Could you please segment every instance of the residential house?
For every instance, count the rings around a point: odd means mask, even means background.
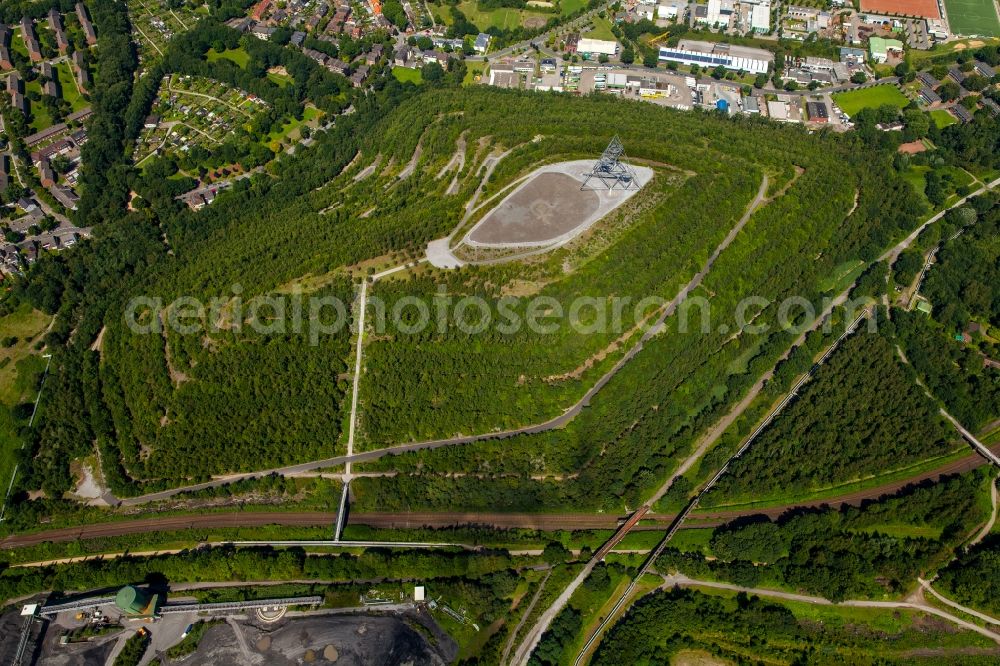
[[[252,28],[251,33],[256,37],[267,42],[269,40],[276,30],[276,28],[272,26],[267,26],[262,24],[258,24]]]
[[[43,62],[40,67],[40,72],[42,80],[42,90],[43,94],[57,99],[60,97],[58,85],[58,77],[52,66],[49,62]]]
[[[66,122],[69,123],[81,122],[81,123],[91,116],[93,112],[91,107],[89,106],[66,116]],[[85,133],[82,129],[81,131],[85,136]]]
[[[33,19],[24,16],[21,21],[22,38],[28,51],[31,62],[40,62],[42,58]]]
[[[12,107],[21,111],[26,117],[29,113],[29,107],[28,102],[23,92],[23,86],[20,90],[16,87],[11,88],[9,79],[8,86],[8,90],[11,100]],[[16,79],[19,85],[21,82],[19,77]]]
[[[254,5],[251,11],[251,17],[256,21],[261,21],[267,14],[269,9],[271,8],[272,0],[261,0],[255,5]]]
[[[473,47],[478,54],[485,54],[488,50],[491,40],[491,36],[486,33],[479,33],[476,38]]]
[[[255,23],[252,19],[244,17],[237,17],[226,22],[227,26],[241,33],[247,33],[252,29]]]
[[[53,185],[47,188],[55,199],[68,210],[76,210],[78,202],[80,198],[72,189],[58,185]]]
[[[956,117],[963,124],[971,122],[973,119],[973,113],[960,104],[956,104],[949,109]]]
[[[369,65],[361,65],[350,77],[350,81],[354,87],[359,87],[363,84],[369,73]]]
[[[54,8],[49,11],[48,16],[49,26],[55,36],[56,45],[59,53],[65,55],[68,49],[69,43],[66,34],[61,15],[57,9]]]
[[[5,70],[14,68],[11,56],[10,49],[10,45],[12,36],[12,32],[7,25],[0,23],[0,68]]]
[[[92,23],[90,19],[88,11],[83,2],[78,2],[75,7],[77,15],[85,36],[86,41],[89,46],[93,46],[97,44],[97,36]]]
[[[996,74],[996,70],[986,63],[977,60],[974,64],[974,70],[980,75],[988,79],[992,79]]]
[[[72,62],[76,76],[78,86],[83,93],[88,93],[92,83],[90,74],[82,51],[75,51],[72,58]]]
[[[413,67],[413,62],[411,56],[411,51],[409,47],[404,45],[395,51],[393,55],[393,64],[398,67]]]
[[[23,94],[25,89],[23,80],[17,71],[13,71],[8,75],[7,82],[7,88],[8,92],[17,92]]]
[[[421,58],[425,63],[436,62],[443,67],[447,67],[447,64],[451,57],[449,54],[436,50],[426,50],[421,52]]]
[[[932,105],[940,102],[941,100],[940,96],[931,88],[927,86],[923,86],[918,93],[920,99],[927,105]]]
[[[369,51],[365,55],[365,60],[368,65],[376,65],[381,58],[384,52],[384,46],[379,43],[373,45]]]
[[[290,40],[290,44],[297,47],[301,47],[303,44],[306,37],[306,33],[301,31],[296,31],[291,34]]]
[[[54,170],[52,169],[50,161],[47,159],[43,159],[39,164],[40,181],[42,186],[48,188],[55,184],[56,180],[56,176]]]
[[[325,67],[330,71],[345,76],[346,76],[350,66],[346,63],[338,59],[331,58],[327,60]]]
[[[312,59],[319,64],[325,66],[329,58],[326,54],[320,51],[314,49],[308,48],[303,49],[303,54]]]

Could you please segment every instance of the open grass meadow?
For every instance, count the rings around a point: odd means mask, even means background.
[[[0,319],[0,484],[6,489],[14,464],[16,450],[20,448],[22,442],[17,432],[20,426],[10,411],[17,403],[33,401],[39,375],[44,368],[44,362],[33,347],[47,326],[50,318],[46,315],[25,304]]]
[[[957,119],[950,113],[946,110],[942,109],[931,110],[930,113],[931,119],[940,130],[950,125],[957,123]]]
[[[402,83],[410,82],[418,85],[422,83],[422,78],[421,71],[418,69],[403,67],[393,67],[392,72],[394,77]]]
[[[78,88],[69,64],[65,62],[61,62],[54,65],[58,78],[62,97],[68,102],[74,112],[78,111],[88,106],[88,102],[81,94]]]
[[[483,75],[487,63],[478,61],[466,61],[466,74],[463,80],[463,85],[468,85],[476,83],[477,81],[476,77]]]
[[[845,113],[852,116],[862,109],[867,108],[877,108],[884,105],[892,105],[901,108],[905,107],[910,102],[898,88],[892,85],[881,85],[843,93],[834,94],[832,98]]]
[[[949,24],[953,33],[961,35],[994,36],[1000,36],[1000,23],[993,0],[945,0]]]
[[[23,385],[21,379],[25,373],[23,361],[33,354],[37,354],[34,345],[49,323],[50,317],[38,310],[34,310],[25,304],[20,306],[13,312],[0,318],[0,403],[11,406],[27,398],[29,393]]]
[[[493,26],[502,29],[511,29],[519,27],[539,27],[545,24],[554,15],[550,13],[512,8],[501,8],[490,10],[480,10],[477,0],[464,0],[456,6],[475,26],[484,32]],[[451,25],[452,19],[449,6],[445,5],[439,8],[435,6],[430,9],[435,15],[437,21],[446,25]],[[571,2],[578,2],[581,0],[571,0]]]
[[[287,118],[280,128],[272,132],[267,138],[268,146],[272,151],[276,151],[280,149],[281,143],[287,139],[297,140],[301,136],[299,132],[300,128],[305,125],[315,126],[315,121],[323,115],[315,106],[309,105],[305,106],[302,120],[291,117]]]
[[[560,0],[559,5],[561,15],[566,16],[583,8],[587,5],[586,0]]]
[[[593,20],[593,29],[585,33],[584,36],[594,39],[613,41],[617,39],[614,35],[611,29],[611,23],[608,19],[595,16]]]
[[[221,59],[228,59],[240,67],[245,69],[249,61],[249,54],[242,48],[230,49],[220,52],[213,49],[209,50],[206,55],[209,62],[214,62]]]

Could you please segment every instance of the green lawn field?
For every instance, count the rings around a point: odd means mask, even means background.
[[[930,111],[930,115],[933,121],[938,128],[941,129],[950,125],[957,123],[957,119],[944,109],[937,109]]]
[[[611,22],[607,19],[596,17],[593,20],[593,30],[586,32],[583,36],[591,38],[612,41],[616,41],[617,39],[611,30]]]
[[[320,111],[315,106],[307,105],[304,110],[302,119],[289,118],[285,120],[280,129],[272,132],[266,139],[272,151],[276,151],[280,149],[280,145],[285,139],[290,137],[296,141],[300,136],[295,132],[304,125],[311,123],[322,115]]]
[[[279,86],[284,87],[293,84],[294,80],[291,76],[277,72],[267,72],[267,79]]]
[[[210,49],[206,55],[209,62],[213,62],[222,59],[227,59],[233,62],[241,68],[246,68],[249,61],[249,54],[242,48],[236,49],[228,49],[222,52],[215,51],[214,49]]]
[[[486,62],[470,61],[466,61],[466,74],[463,80],[463,85],[469,85],[475,83],[475,77],[482,74],[486,66]]]
[[[500,8],[493,10],[480,10],[475,0],[464,0],[456,7],[478,28],[484,31],[494,26],[503,29],[511,29],[519,27],[532,27],[536,24],[538,28],[554,15],[548,13],[510,8]],[[438,22],[449,25],[453,22],[448,5],[439,9],[435,7],[433,11]]]
[[[88,102],[80,93],[78,89],[72,72],[69,64],[65,62],[61,62],[54,66],[58,76],[62,96],[70,105],[74,112],[78,111],[88,106]]]
[[[48,325],[50,317],[24,303],[11,313],[0,318],[0,367],[0,482],[5,489],[14,465],[15,451],[21,447],[22,441],[17,433],[21,425],[14,420],[10,410],[17,403],[34,401],[36,383],[45,363],[33,347]]]
[[[945,0],[949,24],[954,34],[965,35],[1000,36],[1000,20],[997,15],[993,0]]]
[[[392,70],[393,76],[399,81],[403,83],[407,82],[411,82],[418,85],[422,83],[422,78],[421,71],[418,69],[403,67],[394,67]]]
[[[832,98],[844,112],[850,116],[854,115],[863,108],[875,108],[885,105],[891,105],[903,108],[910,102],[894,85],[881,85],[874,87],[842,93],[833,94]]]

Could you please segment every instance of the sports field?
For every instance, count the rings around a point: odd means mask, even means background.
[[[873,87],[832,95],[833,101],[846,113],[851,117],[864,108],[877,108],[884,105],[891,105],[902,108],[908,105],[909,101],[895,85],[880,85]]]
[[[940,18],[940,14],[936,0],[861,0],[861,11],[885,14],[894,14],[908,16],[918,16],[926,18]]]
[[[1000,20],[997,15],[993,0],[944,0],[949,24],[953,33],[963,35],[1000,36]]]

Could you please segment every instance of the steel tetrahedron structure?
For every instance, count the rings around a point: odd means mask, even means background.
[[[590,172],[586,174],[581,190],[590,189],[638,189],[634,171],[624,162],[626,158],[624,148],[617,134],[610,142]],[[595,179],[600,182],[600,186],[590,185]]]

